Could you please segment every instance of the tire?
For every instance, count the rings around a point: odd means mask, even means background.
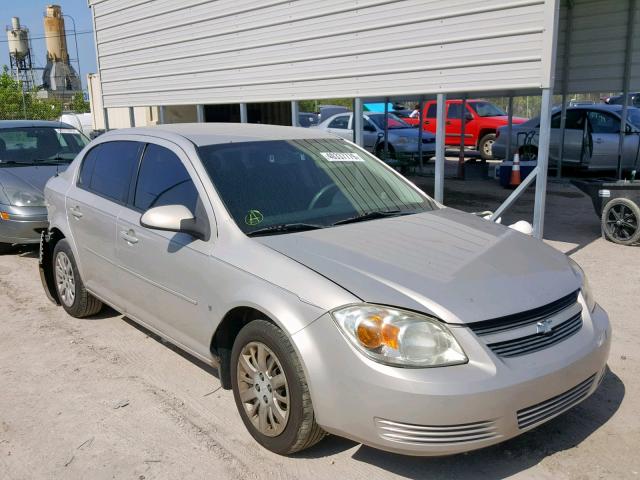
[[[12,244],[2,243],[0,243],[0,255],[2,255],[10,252],[12,248]]]
[[[482,159],[485,160],[489,160],[493,159],[492,147],[495,142],[496,138],[496,133],[490,133],[483,136],[480,140],[478,144],[478,149]]]
[[[267,449],[278,454],[287,455],[306,449],[317,443],[325,436],[325,432],[317,425],[305,376],[300,360],[284,332],[270,322],[263,320],[254,320],[242,328],[235,340],[231,356],[231,379],[235,402],[245,427],[257,442]],[[265,359],[263,363],[266,368],[259,368],[257,359],[261,348]],[[260,412],[264,412],[264,423],[260,422]],[[286,408],[281,398],[287,401]],[[280,378],[280,382],[273,381]]]
[[[377,157],[382,160],[385,161],[384,156],[384,144],[380,144],[376,149],[376,157]],[[394,160],[396,159],[395,152],[391,144],[388,144],[388,148],[387,150],[388,158],[385,160]]]
[[[68,314],[76,318],[82,318],[97,314],[101,310],[103,305],[101,301],[91,295],[86,289],[79,274],[73,253],[66,239],[61,239],[56,245],[53,253],[52,266],[56,292],[62,306]]]
[[[632,245],[640,242],[640,207],[632,201],[626,198],[618,198],[608,202],[603,210],[601,220],[602,230],[606,239],[621,245]]]

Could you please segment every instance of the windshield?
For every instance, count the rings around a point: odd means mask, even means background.
[[[491,103],[487,102],[469,102],[470,106],[474,109],[478,116],[482,117],[501,116],[505,116],[508,114],[495,105]]]
[[[296,228],[284,228],[275,233],[284,233],[288,231],[329,227],[335,224],[390,215],[400,215],[428,211],[434,208],[433,202],[375,158],[340,139],[309,139],[311,140],[263,141],[203,146],[199,147],[200,158],[219,194],[238,226],[247,234],[272,227],[292,226]]]
[[[41,163],[70,163],[75,157],[89,141],[84,135],[72,128],[35,127],[0,128],[0,164],[15,165],[31,165]]]
[[[412,128],[409,125],[400,118],[393,114],[389,113],[388,116],[388,129]],[[384,130],[384,114],[367,114],[369,120],[375,124],[379,129]]]

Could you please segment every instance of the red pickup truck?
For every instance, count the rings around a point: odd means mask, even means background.
[[[483,159],[492,159],[492,145],[495,141],[497,129],[508,124],[508,116],[504,111],[495,105],[485,100],[467,100],[466,105],[465,136],[464,145],[478,150]],[[462,100],[446,100],[445,145],[459,146],[461,134],[461,118]],[[424,130],[435,133],[436,129],[436,101],[428,101],[424,107],[423,126]],[[405,122],[418,126],[419,118],[404,118]],[[513,124],[524,123],[527,119],[513,116]]]

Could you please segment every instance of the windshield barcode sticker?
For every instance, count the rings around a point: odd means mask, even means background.
[[[321,152],[321,155],[329,161],[334,162],[364,162],[364,159],[356,153],[328,152]]]

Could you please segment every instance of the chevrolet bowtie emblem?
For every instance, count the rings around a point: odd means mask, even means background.
[[[552,331],[552,322],[550,319],[546,319],[536,323],[536,333],[539,334],[544,335],[548,335],[553,332]]]

